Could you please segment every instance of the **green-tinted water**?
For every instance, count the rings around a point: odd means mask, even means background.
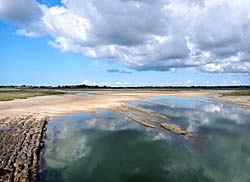
[[[41,177],[41,181],[66,181],[73,182],[82,181],[91,182],[100,181],[117,182],[129,181],[144,182],[153,181],[186,182],[208,182],[212,181],[221,182],[250,182],[250,112],[235,106],[212,102],[202,98],[192,99],[182,99],[174,97],[156,97],[149,100],[171,104],[169,107],[137,103],[132,103],[142,107],[148,108],[170,117],[170,121],[181,125],[194,133],[194,137],[190,138],[183,136],[179,136],[168,132],[160,128],[150,129],[140,125],[112,111],[100,111],[97,118],[91,114],[85,113],[65,116],[57,119],[49,123],[46,139],[46,145],[44,157],[44,167]]]

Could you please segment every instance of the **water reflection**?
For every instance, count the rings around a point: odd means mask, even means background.
[[[185,99],[173,97],[158,97],[150,99],[158,102],[169,103],[170,107],[153,105],[142,103],[132,103],[141,107],[148,108],[170,117],[170,121],[181,125],[196,133],[193,138],[175,135],[160,128],[153,129],[147,128],[122,116],[117,113],[110,111],[101,111],[97,113],[97,117],[87,113],[66,116],[55,120],[49,123],[46,141],[46,148],[44,157],[46,162],[46,167],[42,175],[44,181],[158,181],[182,181],[186,182],[195,181],[199,181],[204,182],[209,181],[246,182],[250,180],[250,129],[249,112],[236,106],[207,101],[205,98]]]
[[[0,127],[0,131],[4,131],[9,130],[12,128],[9,126],[3,126],[5,127]]]

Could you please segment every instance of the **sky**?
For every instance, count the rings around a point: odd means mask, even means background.
[[[233,1],[223,0],[95,0],[0,0],[0,85],[48,85],[52,86],[78,84],[118,86],[143,86],[147,85],[162,86],[223,85],[250,85],[250,0],[244,0]]]

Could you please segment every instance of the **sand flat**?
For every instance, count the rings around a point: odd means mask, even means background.
[[[38,113],[52,118],[60,116],[71,113],[84,112],[90,112],[95,111],[101,109],[110,109],[117,106],[121,105],[121,103],[129,101],[139,101],[149,97],[158,96],[168,96],[189,97],[206,96],[210,95],[214,93],[213,91],[89,91],[85,93],[93,94],[93,96],[81,96],[70,93],[69,94],[34,97],[26,99],[19,99],[11,101],[0,101],[1,118],[6,117],[13,116],[30,113],[31,114]]]
[[[216,97],[212,98],[213,101],[226,102],[224,103],[236,104],[243,108],[248,109],[250,109],[250,96],[221,96],[220,97]]]

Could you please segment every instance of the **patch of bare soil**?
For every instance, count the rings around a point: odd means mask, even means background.
[[[44,117],[36,115],[25,115],[17,117],[11,117],[5,118],[0,120],[0,126],[2,129],[0,132],[0,182],[25,181],[34,181],[37,179],[39,158],[42,143],[41,143],[44,131],[45,126],[47,119]]]

